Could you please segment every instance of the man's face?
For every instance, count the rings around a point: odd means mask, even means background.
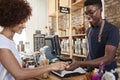
[[[99,24],[97,23],[103,18],[101,16],[102,8],[101,8],[96,5],[90,5],[85,7],[85,11],[86,17],[87,17],[89,22],[91,23],[89,24],[95,25]]]

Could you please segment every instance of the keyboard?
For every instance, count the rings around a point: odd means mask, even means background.
[[[65,71],[67,70],[59,71],[60,70],[56,71],[53,71],[51,72],[58,76],[61,77],[66,77],[76,75],[80,74],[78,75],[83,74],[87,73],[86,72],[83,68],[79,67],[79,68],[74,69],[76,70],[70,71]]]
[[[72,63],[72,59],[68,57],[58,56],[60,57],[56,57],[61,61],[71,61]]]

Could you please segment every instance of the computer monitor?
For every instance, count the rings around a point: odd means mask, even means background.
[[[45,45],[51,47],[52,51],[51,54],[52,54],[57,57],[61,55],[61,49],[58,35],[48,35],[50,36],[46,36],[45,39]]]

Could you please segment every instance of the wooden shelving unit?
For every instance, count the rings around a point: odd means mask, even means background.
[[[70,37],[66,35],[64,36],[59,36],[59,38],[68,38]]]
[[[72,9],[70,10],[74,11],[84,6],[83,5],[83,4],[85,0],[77,0],[76,2],[72,3],[71,7],[72,5]]]
[[[62,52],[62,55],[65,55],[70,56],[70,54],[66,52]]]
[[[86,55],[81,54],[83,53],[79,54],[75,53],[73,47],[74,49],[75,41],[78,39],[82,40],[86,36],[85,33],[78,33],[80,32],[79,30],[82,26],[83,27],[85,26],[83,25],[85,22],[83,11],[83,4],[85,0],[75,0],[77,1],[73,0],[75,1],[71,0],[55,0],[55,8],[52,8],[56,10],[55,11],[52,15],[51,15],[48,13],[49,18],[53,19],[54,18],[56,22],[55,25],[52,25],[52,28],[53,26],[56,30],[55,29],[55,34],[59,35],[60,41],[61,41],[61,45],[62,45],[62,41],[66,41],[66,43],[68,47],[66,49],[66,46],[61,46],[62,49],[64,47],[66,51],[62,51],[62,55],[65,55],[70,57],[71,58],[73,57],[86,58]],[[60,13],[59,8],[61,6],[70,8],[70,14]],[[81,22],[78,22],[78,24],[75,23],[75,19],[78,18],[79,18]],[[77,10],[78,12],[77,16],[73,16],[77,14],[75,13]],[[54,4],[52,3],[48,0],[49,4]],[[76,33],[77,29],[78,31],[77,33]],[[50,24],[54,24],[55,23],[52,23]],[[52,7],[50,6],[49,6],[47,7]],[[51,10],[53,11],[54,11],[54,10]],[[78,21],[77,19],[76,21]],[[76,30],[74,30],[75,28]],[[75,33],[73,32],[75,31]]]
[[[86,58],[86,55],[83,55],[73,54],[74,57],[79,57]]]
[[[75,34],[77,35],[72,35],[72,37],[85,37],[87,35],[85,34]]]

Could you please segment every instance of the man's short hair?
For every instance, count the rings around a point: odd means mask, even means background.
[[[102,1],[100,0],[87,0],[84,2],[84,6],[95,5],[96,5],[102,8]]]

